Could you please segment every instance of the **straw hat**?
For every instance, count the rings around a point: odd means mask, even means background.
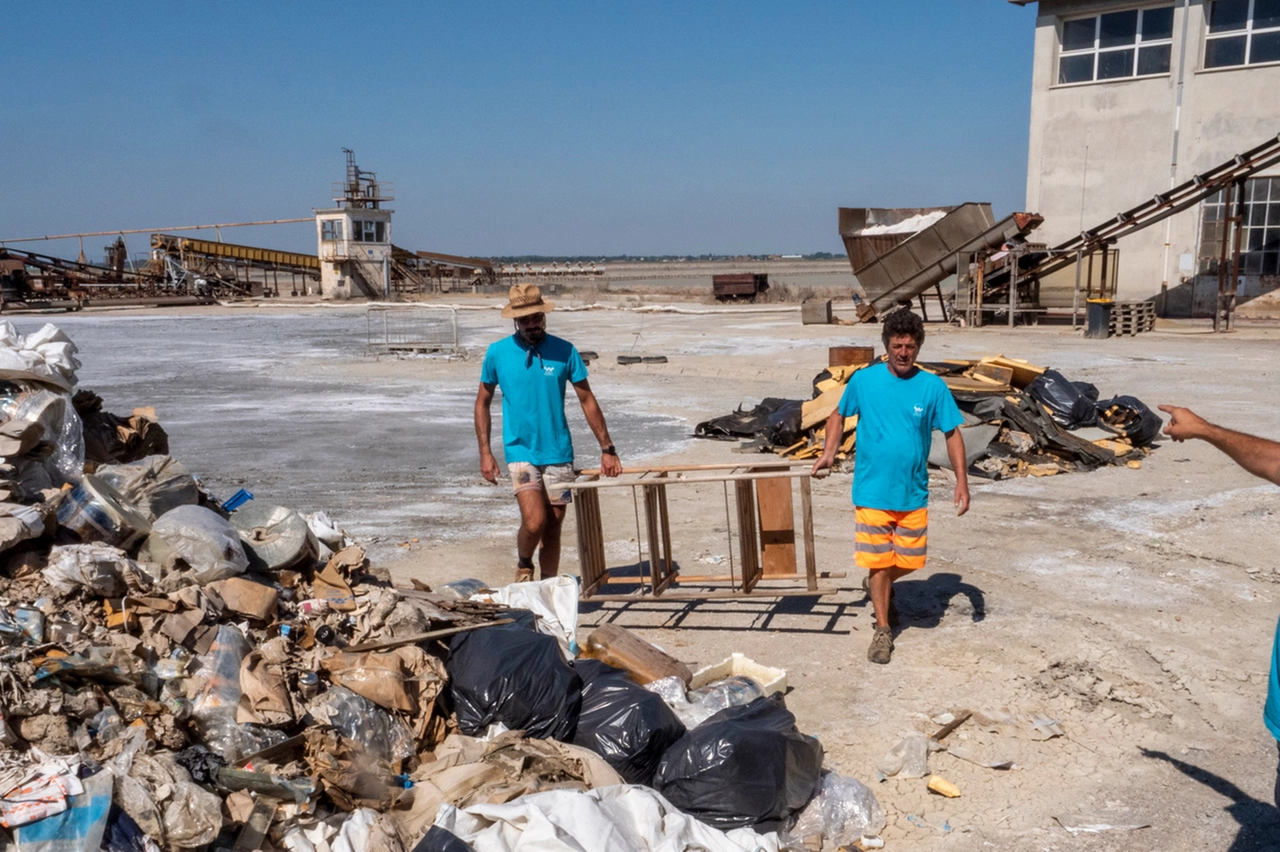
[[[502,317],[512,319],[539,313],[549,312],[554,309],[554,303],[543,299],[540,288],[535,284],[527,283],[513,285],[509,291],[509,304],[502,309]]]

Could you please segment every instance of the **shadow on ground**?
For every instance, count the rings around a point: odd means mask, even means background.
[[[1229,780],[1202,768],[1178,759],[1162,751],[1139,748],[1145,758],[1163,760],[1188,777],[1208,787],[1231,801],[1224,809],[1240,824],[1240,831],[1226,852],[1267,852],[1271,850],[1280,850],[1280,813],[1274,805],[1251,797]]]
[[[967,607],[963,604],[953,608],[961,615],[968,611],[974,623],[985,620],[985,595],[981,589],[963,581],[962,576],[956,573],[942,572],[930,574],[921,580],[901,579],[893,584],[895,600],[900,616],[900,629],[913,628],[934,628],[940,625],[948,610],[953,609],[951,601],[958,596],[967,597]]]

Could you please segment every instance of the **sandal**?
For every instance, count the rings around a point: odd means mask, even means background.
[[[514,583],[532,582],[534,578],[534,570],[531,568],[525,568],[517,566]]]

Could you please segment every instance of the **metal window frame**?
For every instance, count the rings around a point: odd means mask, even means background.
[[[1251,275],[1266,273],[1243,272],[1252,256],[1257,255],[1259,266],[1265,261],[1266,249],[1248,250],[1250,238],[1255,231],[1262,231],[1264,247],[1268,232],[1280,237],[1280,221],[1269,222],[1270,205],[1280,204],[1280,175],[1264,175],[1247,179],[1247,187],[1243,211],[1243,220],[1240,225],[1241,237],[1241,264],[1242,274]],[[1225,190],[1203,201],[1198,231],[1197,274],[1213,274],[1212,263],[1219,261],[1216,247],[1223,237],[1220,231],[1216,239],[1209,241],[1205,239],[1205,227],[1210,224],[1215,224],[1222,228],[1227,227],[1226,219],[1228,215],[1226,207]],[[1253,210],[1258,206],[1266,207],[1267,211],[1262,225],[1251,224]],[[1264,198],[1260,199],[1255,195],[1260,181],[1267,181],[1267,189]],[[1207,218],[1211,210],[1219,214],[1217,219],[1210,223]],[[1204,254],[1210,243],[1215,247],[1212,255]]]
[[[1142,34],[1143,16],[1146,11],[1167,8],[1177,11],[1176,3],[1163,3],[1124,8],[1095,13],[1091,15],[1067,16],[1059,18],[1058,37],[1058,51],[1054,71],[1055,80],[1060,76],[1062,59],[1089,55],[1093,58],[1091,79],[1067,83],[1055,82],[1053,86],[1071,86],[1113,82],[1123,80],[1158,78],[1172,73],[1172,59],[1173,33],[1167,38],[1144,40]],[[1138,16],[1133,43],[1121,46],[1105,48],[1100,47],[1100,28],[1102,15],[1136,10]],[[1097,74],[1100,54],[1120,52],[1124,50],[1134,50],[1133,73],[1126,76],[1100,79]],[[1092,46],[1087,49],[1067,50],[1063,49],[1063,28],[1067,22],[1089,20],[1094,20],[1094,36]],[[1143,47],[1153,47],[1168,45],[1171,51],[1170,70],[1152,74],[1138,74],[1139,52]],[[1250,0],[1250,12],[1252,8],[1253,0]]]
[[[1255,63],[1251,61],[1253,36],[1257,33],[1262,34],[1280,33],[1280,25],[1262,28],[1254,28],[1254,17],[1256,0],[1248,0],[1248,10],[1244,29],[1212,34],[1208,30],[1212,12],[1212,4],[1220,0],[1210,0],[1205,16],[1204,23],[1205,30],[1204,47],[1201,58],[1202,67],[1206,69],[1220,69],[1245,68],[1254,65],[1274,65],[1276,60]],[[1230,38],[1239,38],[1242,34],[1245,38],[1244,62],[1230,65],[1207,65],[1208,44],[1213,41],[1220,41]]]

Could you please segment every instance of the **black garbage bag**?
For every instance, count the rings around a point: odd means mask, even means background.
[[[790,400],[771,414],[768,419],[768,427],[767,438],[770,444],[780,447],[790,446],[800,440],[804,434],[802,427],[802,412],[803,400]]]
[[[677,808],[714,827],[724,830],[751,825],[760,831],[775,831],[781,821],[804,807],[820,787],[823,749],[819,740],[800,733],[779,692],[769,698],[759,698],[749,704],[726,708],[689,732],[665,753],[659,765],[652,785]]]
[[[748,411],[741,406],[733,413],[699,423],[695,428],[695,437],[723,440],[733,440],[742,438],[767,437],[770,415],[789,402],[789,400],[776,398],[767,398]]]
[[[1150,444],[1159,433],[1162,427],[1161,417],[1136,398],[1126,394],[1096,403],[1097,423],[1101,427],[1124,437],[1131,441],[1136,447]]]
[[[577,726],[581,700],[582,680],[563,659],[557,641],[550,636],[520,628],[491,627],[456,635],[451,642],[449,659],[446,665],[450,679],[450,694],[462,733],[472,736],[481,735],[493,722],[502,722],[507,728],[524,730],[529,737],[572,741]]]
[[[474,847],[459,838],[447,830],[437,826],[433,825],[418,843],[413,847],[412,852],[474,852]]]
[[[685,734],[685,727],[659,695],[638,684],[624,671],[595,660],[579,660],[574,667],[583,681],[581,710],[573,744],[589,749],[600,755],[629,783],[651,786],[658,763],[667,749]]]
[[[1086,382],[1072,381],[1071,384],[1082,394],[1093,402],[1097,401],[1099,397],[1099,390],[1094,384]]]
[[[1096,425],[1097,417],[1094,401],[1097,393],[1096,388],[1092,399],[1074,383],[1065,378],[1061,373],[1053,370],[1046,370],[1043,374],[1032,381],[1026,388],[1026,392],[1049,409],[1054,422],[1068,430]]]

